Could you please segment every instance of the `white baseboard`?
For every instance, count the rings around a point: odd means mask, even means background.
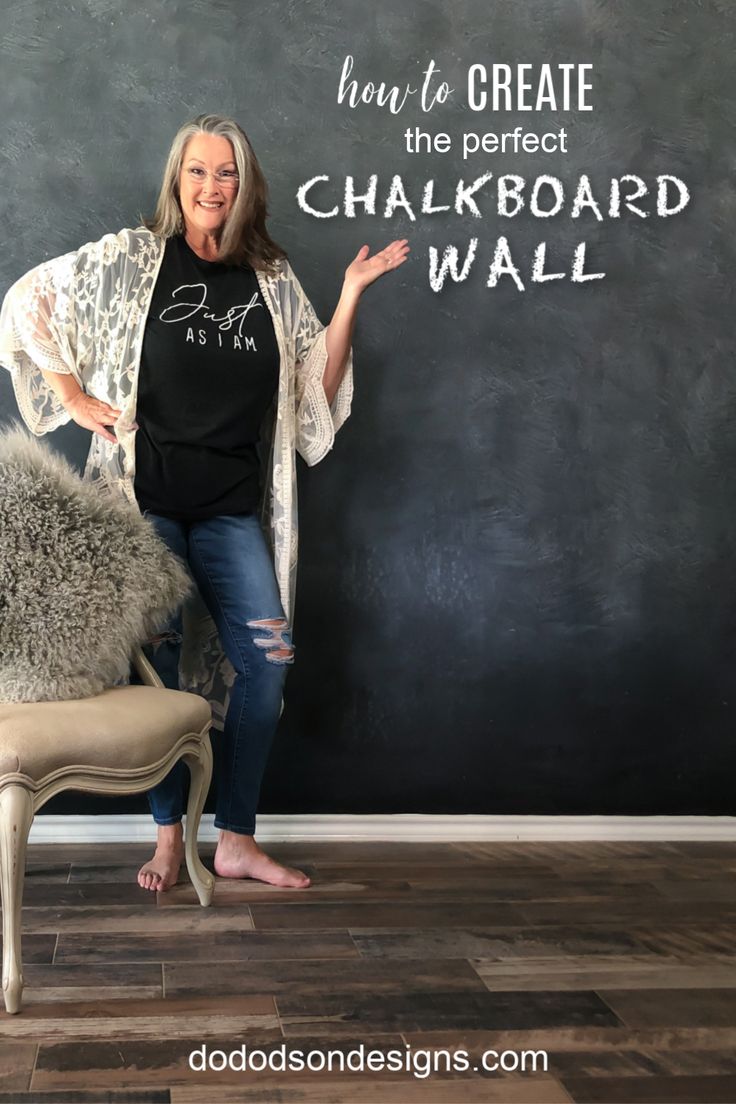
[[[259,815],[257,834],[259,841],[287,841],[306,840],[422,842],[491,841],[736,841],[736,816],[584,816],[383,814],[375,815],[328,814]],[[150,842],[154,837],[154,824],[148,815],[39,815],[34,821],[30,836],[30,843]],[[210,814],[202,818],[199,838],[203,842],[216,840],[218,834]]]

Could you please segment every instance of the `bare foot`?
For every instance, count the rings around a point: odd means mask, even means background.
[[[225,831],[221,831],[214,859],[214,868],[217,875],[226,878],[250,878],[274,885],[283,887],[304,888],[310,886],[310,878],[301,871],[278,863],[264,852],[255,841],[253,837]]]
[[[176,883],[180,867],[184,857],[182,824],[178,823],[173,825],[158,825],[156,850],[153,858],[142,866],[138,874],[138,884],[143,888],[155,891],[165,891]]]

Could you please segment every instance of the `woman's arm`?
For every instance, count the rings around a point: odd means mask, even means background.
[[[70,390],[80,382],[76,368],[77,354],[77,331],[74,304],[74,278],[76,251],[41,263],[21,276],[7,292],[0,308],[0,363],[10,371],[20,413],[29,429],[36,435],[42,435],[69,421],[69,415],[49,381],[53,377],[69,382],[59,385]]]
[[[113,424],[121,414],[120,410],[85,393],[71,374],[60,373],[45,369],[40,369],[44,378],[61,403],[77,424],[100,435],[112,443],[116,444],[116,437],[104,427]]]
[[[408,239],[394,241],[373,257],[368,259],[369,245],[363,245],[346,271],[341,295],[332,319],[326,331],[325,340],[328,356],[322,380],[327,400],[331,404],[341,382],[351,344],[352,334],[359,300],[364,290],[381,275],[400,266],[409,252]]]
[[[122,289],[123,298],[140,268],[137,249],[133,249],[135,232],[126,229],[116,234],[107,234],[68,253],[43,262],[20,277],[7,292],[0,308],[0,365],[9,370],[20,413],[30,432],[40,436],[65,424],[71,419],[114,442],[104,425],[114,422],[121,412],[89,396],[84,389],[86,381],[92,377],[95,361],[107,364],[113,340],[98,341],[97,312],[110,310],[115,322],[122,321],[121,308],[110,301],[114,288]],[[120,259],[113,275],[105,271]]]
[[[325,332],[325,341],[328,357],[322,379],[324,390],[329,404],[331,405],[337,392],[343,377],[352,340],[352,334],[359,300],[360,292],[344,285],[332,319]]]
[[[82,390],[75,378],[69,373],[62,373],[44,369],[41,369],[42,374],[49,386],[54,392],[64,407],[68,409],[69,401],[83,393]]]

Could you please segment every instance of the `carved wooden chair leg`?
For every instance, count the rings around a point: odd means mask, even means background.
[[[189,753],[182,756],[189,769],[191,778],[186,819],[185,844],[185,859],[190,878],[202,906],[209,906],[212,899],[215,882],[214,876],[205,868],[200,859],[197,848],[197,838],[201,816],[212,776],[213,760],[209,734],[201,741],[201,752],[199,756]]]
[[[33,802],[29,790],[19,784],[11,784],[0,790],[0,882],[3,916],[3,954],[2,981],[5,1006],[8,1013],[18,1013],[21,1007],[23,987],[21,932],[21,914],[28,834],[33,820]]]

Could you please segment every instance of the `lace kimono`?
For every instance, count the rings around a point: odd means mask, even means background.
[[[107,493],[124,495],[135,503],[134,482],[137,382],[145,324],[166,242],[142,226],[107,235],[65,255],[45,261],[25,274],[9,289],[0,311],[0,363],[11,371],[16,399],[25,423],[34,434],[42,435],[71,420],[39,369],[72,374],[85,391],[123,411],[115,424],[116,444],[93,433],[84,475]],[[325,331],[287,261],[280,261],[274,277],[257,272],[260,287],[273,319],[280,357],[278,390],[261,428],[261,448],[266,465],[260,519],[272,552],[283,608],[293,629],[298,537],[295,449],[311,467],[332,448],[336,432],[349,415],[353,388],[351,351],[340,387],[330,407],[321,382],[327,358]],[[222,728],[235,672],[220,647],[216,628],[199,594],[185,605],[181,671],[181,688],[199,693],[211,702],[214,727]]]

